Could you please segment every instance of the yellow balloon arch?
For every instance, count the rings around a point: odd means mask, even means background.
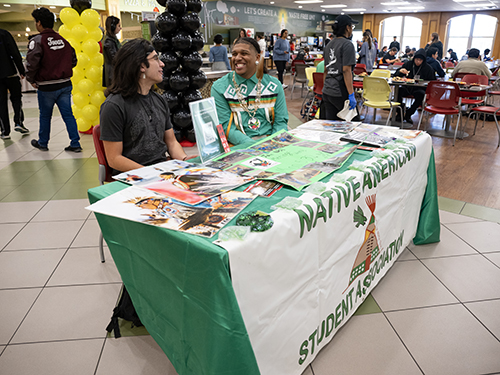
[[[98,42],[102,39],[103,34],[99,27],[100,23],[100,16],[97,11],[90,9],[86,9],[79,15],[75,9],[71,8],[63,8],[60,13],[60,18],[63,24],[59,27],[59,34],[65,38],[72,46],[75,50],[78,61],[77,65],[73,70],[72,85],[73,83],[73,114],[76,119],[79,131],[85,133],[90,133],[93,126],[99,124],[99,114],[100,106],[104,101],[104,89],[102,86],[102,71],[103,59]]]

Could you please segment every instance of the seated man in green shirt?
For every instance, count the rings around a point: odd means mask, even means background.
[[[234,70],[215,82],[211,89],[211,94],[215,100],[219,120],[225,130],[228,141],[234,145],[254,142],[256,137],[270,135],[279,131],[288,129],[288,114],[284,92],[281,83],[275,78],[264,73],[265,66],[261,57],[259,44],[252,38],[243,37],[237,40],[233,48],[232,59]]]

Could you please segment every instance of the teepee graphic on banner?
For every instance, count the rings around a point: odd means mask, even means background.
[[[350,275],[349,286],[357,277],[370,269],[371,262],[380,254],[380,250],[375,231],[376,229],[374,212],[376,204],[376,195],[371,195],[366,198],[366,202],[371,212],[371,216],[365,232],[364,242],[359,250]]]

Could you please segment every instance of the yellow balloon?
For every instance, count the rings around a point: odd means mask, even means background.
[[[102,66],[98,66],[92,65],[88,67],[87,67],[85,72],[86,78],[91,80],[92,82],[97,83],[102,83]]]
[[[103,66],[104,62],[104,59],[102,54],[100,53],[98,53],[93,56],[92,57],[91,64],[94,65],[99,66]]]
[[[78,13],[75,9],[66,7],[68,8],[63,8],[60,13],[60,18],[62,22],[70,28],[80,23],[80,17]]]
[[[88,55],[89,57],[94,55],[97,53],[99,53],[100,48],[98,42],[92,39],[88,39],[82,43],[82,51]]]
[[[98,28],[94,28],[92,29],[88,29],[88,38],[94,40],[98,42],[102,40],[103,35],[102,31]]]
[[[79,91],[76,91],[74,95],[73,93],[73,101],[75,105],[81,108],[82,108],[86,105],[89,104],[90,96],[89,98],[88,94],[85,94]]]
[[[90,9],[86,9],[80,14],[81,23],[89,29],[98,27],[100,23],[100,17],[98,13],[94,10]]]
[[[78,129],[80,132],[84,132],[89,131],[92,125],[91,121],[88,120],[83,117],[80,117],[76,119]]]
[[[92,122],[92,126],[98,125],[100,122],[100,117],[98,117],[93,121]]]
[[[81,51],[81,46],[80,42],[76,40],[73,36],[67,38],[66,39],[75,50],[77,53]]]
[[[72,34],[75,39],[80,42],[81,42],[87,39],[88,37],[88,32],[86,28],[81,24],[76,24],[72,29]]]
[[[63,38],[67,39],[71,37],[72,36],[71,32],[71,28],[66,25],[67,24],[62,24],[59,28],[58,32]]]
[[[80,92],[87,95],[91,93],[94,89],[94,84],[91,80],[87,79],[82,79],[81,81],[77,83],[77,87]]]
[[[82,117],[81,116],[81,108],[79,107],[75,104],[73,104],[72,107],[73,116],[76,118]]]
[[[105,100],[106,99],[104,95],[103,91],[97,90],[93,92],[90,97],[91,103],[97,107],[98,108],[100,108],[100,106]]]
[[[89,121],[93,121],[94,120],[99,116],[99,112],[98,108],[94,105],[93,104],[89,104],[82,108],[81,114],[82,112],[82,117]]]
[[[85,78],[85,73],[83,69],[76,67],[74,68],[73,69],[73,73],[72,80],[74,84],[78,83],[80,80]]]
[[[77,67],[81,69],[85,69],[88,65],[89,66],[91,61],[88,55],[83,52],[77,52]]]

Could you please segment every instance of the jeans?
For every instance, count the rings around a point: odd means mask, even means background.
[[[2,126],[1,128],[3,135],[9,135],[11,130],[8,112],[8,104],[7,100],[8,98],[7,89],[10,93],[10,98],[14,112],[14,123],[16,124],[22,125],[24,120],[24,114],[22,110],[22,93],[20,79],[17,75],[13,77],[0,78],[0,121]]]
[[[77,124],[72,112],[71,103],[71,96],[72,86],[70,86],[54,91],[44,91],[38,90],[38,100],[40,115],[39,121],[40,125],[38,143],[43,147],[47,147],[50,137],[51,119],[54,105],[57,104],[62,117],[65,123],[68,134],[71,141],[70,146],[73,147],[80,147],[80,138],[77,127]]]
[[[286,61],[281,61],[277,60],[279,61],[274,61],[275,64],[277,69],[278,77],[279,81],[283,84],[283,75],[286,68]]]

